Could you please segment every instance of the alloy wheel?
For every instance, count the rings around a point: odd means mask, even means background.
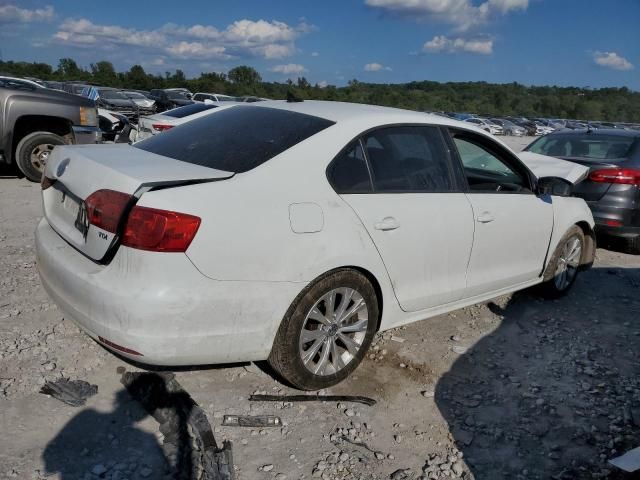
[[[299,342],[299,355],[306,369],[316,375],[323,376],[335,374],[347,366],[354,358],[362,347],[367,332],[369,316],[367,305],[362,295],[352,288],[344,287],[334,289],[322,296],[313,306],[307,314],[303,324]]]
[[[557,264],[554,279],[554,283],[559,291],[563,291],[571,285],[575,278],[579,268],[582,251],[582,245],[580,240],[577,236],[573,236],[568,239],[563,248]]]
[[[45,143],[35,146],[32,150],[30,154],[30,161],[33,167],[39,171],[39,172],[43,172],[45,166],[49,156],[55,146],[55,145]]]

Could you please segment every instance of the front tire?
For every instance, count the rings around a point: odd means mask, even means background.
[[[558,244],[555,251],[544,272],[544,281],[541,286],[541,290],[544,295],[551,298],[558,298],[567,294],[574,284],[582,264],[582,260],[585,250],[585,237],[581,228],[575,225],[567,231]]]
[[[374,288],[366,277],[357,271],[349,269],[340,269],[322,276],[302,291],[294,301],[285,316],[278,331],[268,360],[273,369],[289,384],[303,390],[316,390],[332,386],[342,381],[359,365],[370,345],[377,328],[379,313],[377,297]]]
[[[28,180],[35,182],[40,182],[47,161],[50,154],[55,146],[66,144],[65,140],[61,137],[52,133],[46,132],[34,132],[24,137],[17,145],[15,156],[15,160],[18,167]]]

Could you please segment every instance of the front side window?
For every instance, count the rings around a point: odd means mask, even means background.
[[[332,163],[328,171],[328,177],[330,182],[336,191],[341,194],[368,193],[372,191],[371,181],[366,162],[360,142],[356,141],[345,149]]]
[[[525,175],[513,168],[498,154],[481,144],[465,136],[454,135],[454,141],[462,163],[467,181],[471,192],[518,192],[529,191],[529,182]]]
[[[369,162],[375,192],[449,192],[455,189],[449,166],[449,156],[440,132],[436,127],[420,126],[382,128],[372,132],[363,137],[367,158]]]

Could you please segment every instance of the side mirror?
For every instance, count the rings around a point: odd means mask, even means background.
[[[572,196],[573,190],[573,184],[564,178],[558,177],[543,177],[538,179],[537,190],[538,195],[548,195],[566,197]]]

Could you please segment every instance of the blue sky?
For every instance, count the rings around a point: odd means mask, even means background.
[[[182,68],[189,77],[204,71],[225,71],[241,63],[255,67],[266,80],[284,81],[302,75],[312,82],[342,85],[354,78],[363,81],[393,83],[420,80],[453,81],[521,82],[528,85],[625,86],[640,91],[640,0],[367,0],[281,1],[145,0],[104,2],[67,0],[0,0],[0,48],[3,60],[42,61],[56,65],[59,57],[74,57],[83,67],[99,60],[111,60],[119,71],[138,63],[153,73]]]

